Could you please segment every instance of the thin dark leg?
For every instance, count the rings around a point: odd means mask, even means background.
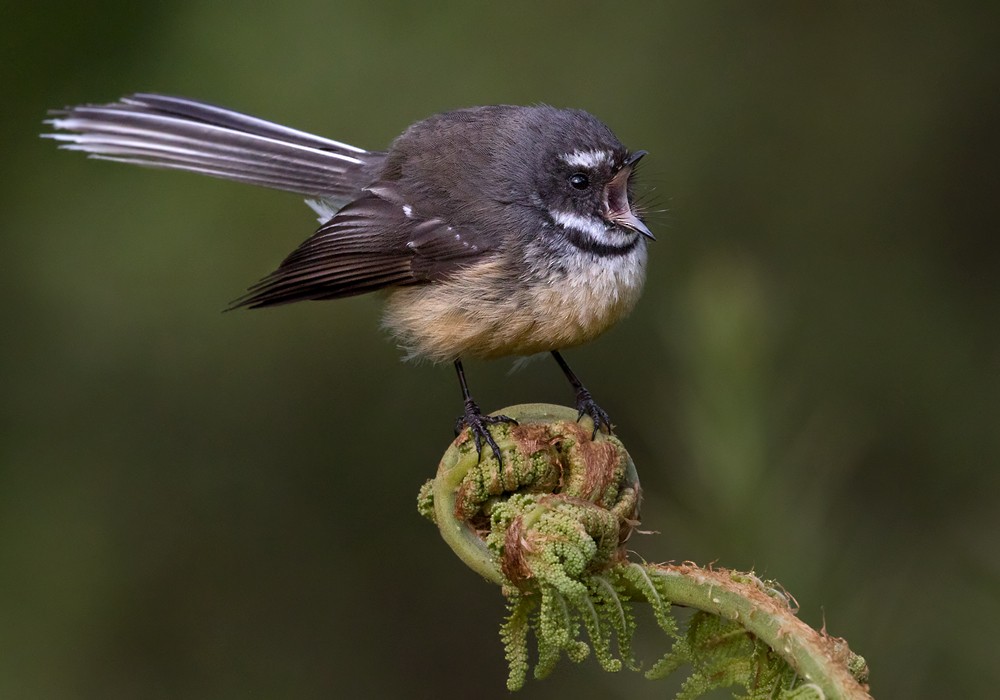
[[[586,414],[592,418],[594,425],[593,438],[600,429],[605,429],[608,434],[612,434],[612,428],[609,416],[593,399],[590,393],[583,385],[558,351],[551,351],[552,355],[576,392],[576,402],[579,413],[578,420]]]
[[[463,366],[460,359],[455,359],[454,364],[461,387],[464,403],[464,414],[457,419],[455,431],[457,435],[463,427],[468,427],[474,439],[478,456],[482,457],[482,445],[484,441],[489,445],[498,462],[502,464],[500,449],[488,429],[489,425],[503,422],[517,424],[517,421],[507,416],[501,415],[497,416],[483,415],[479,407],[472,398],[468,388]]]

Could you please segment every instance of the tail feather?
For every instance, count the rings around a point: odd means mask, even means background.
[[[58,131],[42,136],[58,141],[63,149],[83,151],[95,158],[131,163],[150,167],[185,170],[331,200],[340,204],[356,196],[365,182],[364,167],[381,159],[384,154],[368,151],[220,107],[187,99],[151,94],[137,94],[106,105],[82,105],[55,112],[47,122]]]
[[[138,93],[120,100],[123,104],[154,109],[165,114],[170,114],[235,130],[306,146],[333,151],[340,151],[348,155],[363,155],[367,152],[363,149],[278,124],[211,104],[180,97],[146,93]]]

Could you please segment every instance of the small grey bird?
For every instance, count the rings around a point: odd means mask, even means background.
[[[299,301],[332,299],[380,290],[388,291],[384,324],[411,356],[455,363],[465,405],[456,430],[468,425],[480,454],[485,441],[499,461],[501,455],[488,427],[509,417],[484,415],[469,393],[461,358],[551,353],[574,388],[579,416],[591,415],[596,430],[612,431],[608,414],[598,406],[558,351],[593,339],[633,310],[644,283],[649,230],[632,205],[633,170],[645,151],[628,151],[604,123],[584,111],[502,105],[467,108],[439,114],[413,124],[384,151],[369,151],[199,101],[155,94],[134,94],[111,104],[78,106],[51,113],[52,138],[64,149],[83,151],[96,158],[199,173],[298,193],[318,214],[322,225],[271,273],[233,303],[233,308],[272,306]]]

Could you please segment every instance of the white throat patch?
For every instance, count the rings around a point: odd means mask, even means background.
[[[549,214],[557,225],[565,229],[571,229],[582,234],[588,239],[598,244],[614,246],[623,246],[629,244],[634,238],[636,234],[630,231],[623,231],[596,218],[581,215],[574,212],[568,212],[556,210],[549,210]]]
[[[573,212],[567,212],[555,210],[550,210],[549,212],[555,222],[561,227],[575,230],[594,240],[603,241],[607,234],[608,229],[607,225],[591,217],[579,215]]]

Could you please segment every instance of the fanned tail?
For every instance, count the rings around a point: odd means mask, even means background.
[[[60,148],[82,151],[94,158],[131,163],[149,167],[183,170],[297,193],[326,200],[335,208],[358,196],[366,181],[366,166],[380,162],[385,154],[372,152],[213,105],[188,99],[154,94],[138,93],[104,105],[82,105],[52,112],[52,118],[45,121],[58,131],[41,135],[60,142]]]

